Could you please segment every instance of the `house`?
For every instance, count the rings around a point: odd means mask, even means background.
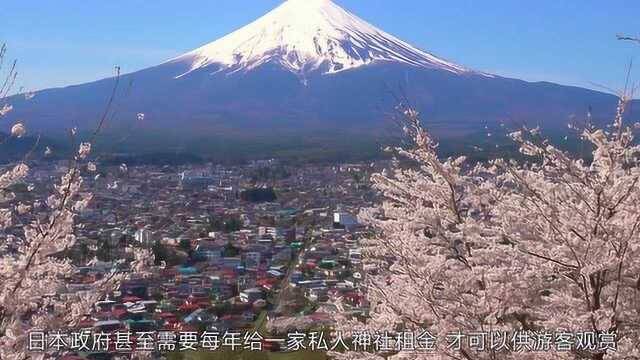
[[[208,324],[214,322],[218,318],[214,315],[212,315],[204,309],[197,309],[185,317],[183,321],[189,324]]]
[[[246,310],[241,314],[243,319],[246,321],[254,321],[256,317],[256,314],[251,310]]]
[[[244,263],[246,268],[249,269],[256,269],[260,264],[262,254],[260,252],[256,251],[254,252],[248,252],[244,253]]]
[[[291,261],[293,257],[293,252],[291,247],[287,246],[280,247],[276,246],[275,248],[274,246],[274,253],[272,257],[272,261],[275,263],[283,263]]]
[[[242,265],[242,261],[240,257],[225,257],[221,259],[221,266],[224,268],[228,269],[232,269],[234,270],[238,268]]]
[[[240,293],[240,298],[242,302],[249,303],[251,304],[260,299],[264,299],[265,297],[263,290],[259,288],[252,288],[244,290]]]
[[[260,279],[256,281],[255,285],[263,288],[268,291],[274,290],[273,289],[279,281],[278,279],[274,278],[267,278],[265,279]]]
[[[306,289],[305,293],[305,297],[311,301],[316,302],[325,302],[329,300],[328,292],[328,288],[326,287],[319,287],[315,288],[312,288]]]
[[[147,228],[141,228],[136,231],[134,237],[135,241],[145,247],[152,247],[154,246],[156,242],[155,237],[152,231]]]
[[[200,259],[211,262],[222,257],[223,253],[223,247],[208,241],[199,241],[195,248],[193,258],[197,257]]]

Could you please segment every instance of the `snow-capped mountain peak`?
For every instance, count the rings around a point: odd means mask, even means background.
[[[189,69],[185,75],[195,70],[214,65],[219,69],[231,71],[249,71],[263,64],[274,63],[296,74],[304,74],[317,71],[323,74],[335,73],[378,62],[394,62],[419,67],[440,69],[455,73],[466,73],[468,69],[436,57],[413,46],[375,27],[340,7],[330,0],[288,0],[259,19],[222,38],[176,58],[171,62],[185,62],[189,64]]]

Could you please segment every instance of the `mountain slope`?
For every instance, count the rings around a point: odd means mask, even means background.
[[[469,70],[422,51],[378,29],[328,0],[289,0],[256,21],[220,39],[181,56],[171,61],[190,63],[189,72],[212,65],[221,65],[222,69],[234,71],[249,71],[265,63],[274,62],[294,73],[303,74],[314,71],[329,74],[356,68],[378,62],[395,62],[419,67],[440,69],[460,74]]]
[[[582,119],[591,106],[595,120],[605,121],[614,115],[616,100],[615,96],[590,90],[541,82],[532,83],[474,71],[422,51],[367,23],[328,0],[289,0],[260,19],[218,40],[154,67],[123,75],[107,131],[133,133],[138,137],[152,138],[149,142],[161,148],[171,143],[190,144],[197,138],[208,144],[240,139],[249,145],[262,139],[307,138],[324,134],[345,134],[346,140],[354,136],[373,137],[384,134],[389,125],[388,119],[399,99],[405,97],[423,114],[426,124],[442,138],[463,137],[503,123],[516,127],[522,124],[537,125],[556,131],[566,128],[567,119]],[[104,79],[96,82],[38,92],[34,99],[13,98],[13,119],[25,120],[30,128],[53,132],[72,127],[89,130],[94,125],[110,94],[115,79]],[[146,113],[144,122],[135,121],[138,112]]]

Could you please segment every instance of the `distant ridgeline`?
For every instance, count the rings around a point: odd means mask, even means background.
[[[496,130],[540,126],[546,136],[566,136],[568,122],[585,123],[589,111],[593,125],[604,126],[614,119],[618,96],[587,89],[544,82],[529,82],[469,69],[411,45],[363,20],[331,1],[323,0],[282,1],[273,11],[225,36],[163,63],[120,76],[119,80],[108,78],[78,85],[37,91],[30,100],[19,94],[6,99],[14,108],[0,123],[0,130],[8,130],[14,122],[27,120],[28,134],[57,135],[62,142],[68,141],[68,128],[77,127],[79,133],[92,133],[100,120],[95,118],[113,92],[116,84],[131,84],[116,88],[115,106],[100,134],[95,150],[101,154],[131,154],[137,156],[122,162],[156,163],[179,162],[188,157],[226,164],[238,164],[252,159],[269,157],[301,163],[365,161],[381,155],[380,148],[396,144],[388,127],[398,127],[398,103],[409,104],[420,112],[423,124],[441,143],[440,154],[464,153],[481,159],[505,152]],[[637,101],[633,101],[627,113],[629,122],[638,122]],[[489,139],[499,144],[481,146]]]

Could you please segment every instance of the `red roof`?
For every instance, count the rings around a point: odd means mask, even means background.
[[[123,297],[122,301],[123,303],[132,302],[134,303],[142,300],[141,298],[134,296],[128,295],[130,296],[127,296]]]
[[[359,303],[362,299],[362,296],[359,294],[355,292],[351,292],[344,295],[346,299]]]
[[[164,319],[173,318],[177,317],[177,315],[173,313],[169,312],[160,312],[158,316]]]
[[[188,303],[184,303],[186,304],[182,304],[179,308],[179,310],[183,312],[187,312],[195,310],[199,308],[199,306],[198,304]]]
[[[256,285],[262,286],[265,285],[272,285],[278,283],[279,280],[275,278],[268,278],[264,279],[261,279],[256,281]]]
[[[117,318],[121,318],[125,316],[126,315],[128,311],[125,309],[114,309],[112,312],[113,316]]]
[[[174,328],[176,329],[174,330],[185,332],[193,332],[198,330],[196,326],[190,324],[178,323]]]

